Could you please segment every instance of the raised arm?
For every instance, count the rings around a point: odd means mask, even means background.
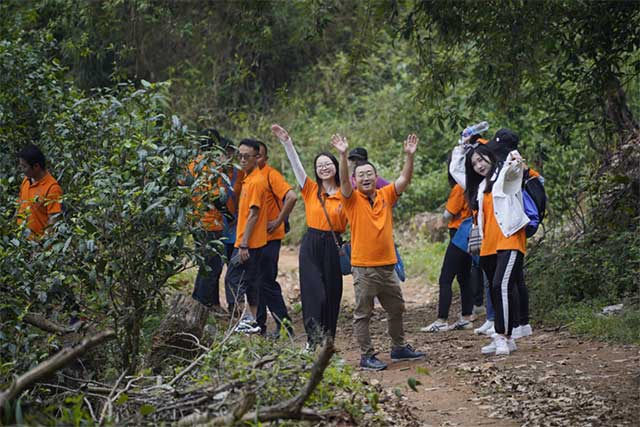
[[[395,187],[396,193],[400,194],[404,192],[410,183],[413,174],[414,162],[414,158],[419,140],[415,134],[410,134],[405,141],[404,144],[403,150],[406,155],[405,162],[401,173],[394,183]]]
[[[273,124],[271,128],[273,135],[280,141],[283,146],[292,168],[297,181],[301,189],[303,187],[307,177],[307,175],[302,164],[291,139],[288,133],[284,128],[277,124]]]
[[[347,154],[348,150],[348,143],[346,138],[339,135],[340,134],[336,134],[331,137],[331,142],[334,147],[339,153],[339,174],[341,186],[341,192],[345,198],[350,198],[354,188],[352,186],[348,168],[348,158]]]

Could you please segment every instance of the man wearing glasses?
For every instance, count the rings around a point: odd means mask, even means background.
[[[240,142],[237,157],[245,176],[242,182],[242,189],[239,195],[237,217],[236,240],[225,279],[227,287],[231,292],[226,296],[230,311],[234,317],[243,311],[245,296],[251,313],[245,313],[235,331],[249,334],[258,333],[262,330],[257,324],[256,319],[258,304],[259,268],[262,252],[267,243],[267,220],[266,197],[268,190],[267,182],[257,166],[257,159],[260,147],[257,141],[249,139],[245,139]]]

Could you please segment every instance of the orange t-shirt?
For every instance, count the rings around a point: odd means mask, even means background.
[[[257,221],[248,240],[248,247],[254,249],[262,247],[267,244],[267,208],[266,198],[268,189],[266,180],[258,168],[256,167],[250,174],[243,179],[241,192],[240,192],[238,204],[236,238],[235,247],[238,248],[242,243],[248,218],[252,207],[257,207],[259,214]]]
[[[318,184],[307,177],[301,192],[305,205],[306,221],[308,227],[325,231],[332,231],[328,222],[320,201],[318,197]],[[340,189],[339,191],[332,195],[323,194],[326,209],[335,233],[342,233],[346,230],[347,220],[340,194]]]
[[[203,206],[203,197],[205,200],[210,197],[217,197],[220,193],[219,189],[222,185],[222,178],[218,177],[215,185],[209,180],[197,189],[195,195],[191,198],[199,209],[203,209],[204,212],[198,212],[201,221],[204,229],[208,231],[219,231],[223,230],[223,221],[222,214],[215,207],[208,205],[204,211]],[[204,165],[199,172],[196,170],[203,157],[199,156],[189,164],[188,168],[192,176],[197,177],[198,173],[206,174],[207,178],[210,174],[210,167],[215,169],[215,164]]]
[[[448,226],[449,229],[458,229],[463,220],[471,216],[471,212],[466,201],[463,188],[458,184],[456,184],[451,190],[445,208],[449,212],[453,215],[453,218],[449,221]]]
[[[49,216],[62,212],[62,207],[59,200],[63,193],[62,188],[53,176],[47,171],[45,176],[38,181],[31,183],[30,179],[25,177],[22,182],[20,188],[18,202],[20,205],[18,209],[18,224],[22,224],[22,219],[19,215],[26,215],[27,223],[27,227],[34,233],[41,236],[48,224]]]
[[[536,178],[540,177],[540,173],[533,169],[534,168],[529,168],[529,177],[532,178]]]
[[[339,192],[351,229],[351,241],[352,245],[351,262],[354,267],[371,267],[393,265],[397,263],[393,235],[393,221],[392,214],[393,206],[398,198],[394,183],[390,184],[376,191],[376,197],[372,207],[369,197],[359,191],[353,191],[351,197],[346,198]]]
[[[266,196],[267,216],[269,222],[276,219],[280,213],[283,207],[283,200],[285,196],[292,188],[278,171],[269,165],[267,164],[260,170],[267,183],[267,198]],[[285,236],[285,231],[284,222],[273,231],[274,232],[268,234],[267,241],[277,240],[282,240]]]
[[[495,216],[493,204],[493,198],[491,193],[485,193],[483,197],[483,238],[480,252],[480,256],[486,256],[496,254],[498,250],[517,250],[524,254],[526,253],[526,236],[524,227],[509,237],[505,237],[500,228]]]

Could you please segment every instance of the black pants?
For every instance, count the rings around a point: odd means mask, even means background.
[[[229,310],[233,315],[236,305],[244,303],[245,295],[247,302],[250,306],[257,306],[259,296],[258,292],[260,279],[259,271],[263,247],[255,249],[249,249],[250,258],[245,262],[241,264],[229,264],[225,278],[225,291]],[[234,248],[231,259],[238,255],[238,248]]]
[[[472,263],[470,273],[470,286],[472,290],[473,296],[473,304],[478,307],[483,306],[484,300],[485,289],[484,278],[484,274],[482,270],[479,265],[474,264],[472,260]]]
[[[205,306],[220,305],[219,294],[219,281],[222,271],[222,259],[219,253],[213,248],[208,243],[220,239],[221,233],[214,231],[206,231],[196,237],[196,249],[204,260],[204,264],[199,266],[198,273],[195,282],[192,297]]]
[[[491,286],[491,298],[495,312],[495,321],[494,325],[496,333],[510,336],[515,323],[519,316],[518,298],[517,291],[517,283],[523,264],[523,254],[515,250],[508,250],[504,251],[498,251],[497,255],[483,256],[480,260],[481,266],[488,278]]]
[[[452,299],[452,285],[454,278],[457,278],[460,288],[462,311],[462,315],[465,316],[472,314],[473,302],[473,291],[470,280],[471,256],[466,252],[449,242],[444,258],[439,279],[439,293],[438,318],[447,320]]]
[[[263,250],[260,266],[260,285],[258,289],[259,295],[259,300],[257,314],[257,324],[261,327],[263,332],[266,332],[267,308],[269,309],[277,325],[277,331],[279,331],[283,319],[288,321],[287,329],[292,333],[291,322],[282,294],[281,286],[277,281],[279,255],[281,244],[281,240],[272,240],[267,243]]]
[[[323,335],[328,334],[335,338],[343,286],[342,276],[337,248],[330,232],[323,231],[310,228],[304,236],[302,240],[299,256],[299,266],[302,307],[305,330],[310,342],[317,343]]]
[[[518,275],[517,290],[518,294],[519,308],[518,318],[516,322],[514,322],[514,326],[523,326],[529,324],[529,298],[528,289],[525,282],[524,273],[524,268],[521,268]]]

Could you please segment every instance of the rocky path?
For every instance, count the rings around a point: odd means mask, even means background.
[[[406,420],[395,419],[391,424],[423,426],[516,426],[520,425],[587,426],[640,425],[640,348],[632,345],[623,346],[578,338],[564,331],[535,329],[533,336],[518,341],[518,351],[507,357],[482,356],[479,349],[488,339],[476,336],[470,331],[458,331],[430,334],[420,332],[420,327],[434,320],[438,289],[418,278],[412,278],[402,285],[406,306],[405,326],[407,340],[415,347],[428,353],[426,361],[390,363],[385,316],[381,308],[377,308],[372,323],[372,334],[381,359],[390,364],[388,370],[374,373],[359,371],[360,376],[399,397],[410,410]],[[351,276],[345,276],[343,304],[337,340],[338,353],[352,366],[358,366],[359,354],[352,332],[352,317],[353,293]],[[281,253],[279,279],[290,302],[298,301],[297,250],[284,247]],[[303,328],[296,315],[296,331],[302,335]],[[409,378],[416,379],[416,392],[408,384]],[[459,312],[459,305],[453,304],[452,315]]]

